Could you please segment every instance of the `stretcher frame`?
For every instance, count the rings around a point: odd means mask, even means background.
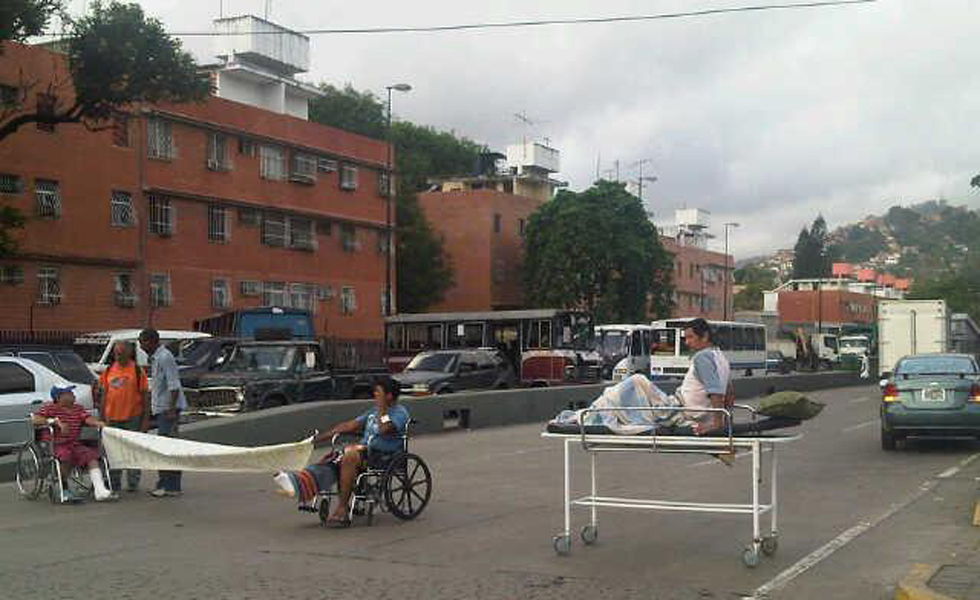
[[[777,446],[802,439],[802,434],[737,436],[733,433],[732,414],[735,409],[748,411],[756,419],[756,409],[746,405],[736,404],[729,408],[653,407],[586,408],[579,415],[579,434],[542,432],[542,437],[562,440],[564,449],[563,507],[565,528],[553,540],[553,547],[560,556],[571,552],[571,514],[573,506],[590,508],[590,521],[580,532],[584,545],[594,544],[598,537],[597,508],[616,508],[725,514],[747,514],[752,516],[752,542],[742,550],[742,562],[751,569],[760,563],[760,554],[772,556],[778,548]],[[751,453],[751,503],[680,502],[663,500],[598,496],[596,480],[597,455],[601,453],[699,454],[714,455],[733,453],[743,451]],[[585,430],[586,415],[593,413],[630,411],[655,413],[674,412],[722,413],[726,435],[714,436],[648,434],[643,435],[590,434]],[[571,449],[577,442],[590,457],[591,493],[583,497],[571,498]],[[762,452],[771,452],[768,487],[771,495],[768,504],[761,500],[764,471],[762,461]],[[761,534],[761,519],[767,512],[770,516],[770,529],[767,535]]]

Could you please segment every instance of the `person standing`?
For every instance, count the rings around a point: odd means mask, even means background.
[[[146,432],[149,427],[150,410],[147,378],[144,370],[137,364],[134,345],[126,342],[117,342],[113,348],[113,361],[101,375],[99,379],[101,418],[111,427],[134,431]],[[142,471],[135,469],[129,469],[126,474],[127,492],[134,492],[138,489]],[[122,470],[110,470],[110,481],[114,490],[121,489]]]
[[[178,366],[172,353],[160,342],[159,334],[155,329],[149,328],[141,332],[139,338],[140,345],[150,359],[150,392],[151,410],[156,420],[159,435],[167,437],[179,437],[179,422],[180,412],[187,408],[187,402],[180,383]],[[159,471],[158,484],[148,493],[155,498],[173,497],[182,495],[181,471]]]

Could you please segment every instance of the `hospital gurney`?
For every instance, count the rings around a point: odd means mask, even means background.
[[[571,507],[577,506],[590,508],[590,523],[581,529],[581,539],[587,545],[593,544],[598,538],[597,508],[628,508],[649,510],[698,512],[752,515],[752,542],[742,551],[742,560],[747,567],[758,566],[761,553],[770,557],[776,552],[778,545],[777,514],[777,445],[799,440],[803,434],[785,434],[769,433],[774,429],[799,425],[799,420],[779,418],[759,418],[753,407],[735,404],[732,408],[650,407],[586,409],[580,413],[578,424],[562,425],[551,423],[541,437],[562,440],[564,445],[564,530],[553,539],[553,547],[558,554],[565,555],[571,551]],[[751,477],[752,501],[744,504],[684,502],[599,496],[596,487],[596,466],[598,453],[629,452],[675,454],[698,454],[717,455],[741,451],[751,452],[752,462]],[[587,414],[628,410],[660,413],[689,411],[722,413],[725,424],[720,433],[698,436],[688,427],[668,427],[645,434],[633,435],[615,434],[606,427],[584,425]],[[575,499],[571,498],[571,449],[577,443],[590,455],[591,493]],[[763,451],[771,453],[770,482],[770,503],[762,503],[760,491],[763,476],[762,455]],[[734,423],[732,416],[734,409],[747,411],[752,417],[752,422]],[[769,512],[771,520],[769,533],[763,537],[760,530],[760,518]]]

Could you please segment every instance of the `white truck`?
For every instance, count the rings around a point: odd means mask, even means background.
[[[879,369],[880,373],[892,372],[897,361],[904,356],[914,354],[947,352],[949,348],[950,332],[950,322],[948,309],[944,300],[882,300],[878,306],[878,343]]]

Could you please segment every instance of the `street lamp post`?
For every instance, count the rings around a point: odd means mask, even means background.
[[[729,230],[733,227],[738,227],[741,225],[736,222],[724,222],[725,238],[725,257],[724,282],[723,287],[724,293],[723,320],[728,320],[729,305],[728,296],[728,291],[730,282],[729,253]]]
[[[392,296],[392,284],[391,280],[392,264],[392,247],[393,243],[392,226],[392,207],[394,199],[393,182],[393,154],[392,123],[392,91],[407,92],[412,89],[410,85],[404,83],[386,86],[387,96],[387,123],[386,127],[387,151],[387,157],[386,208],[386,267],[385,290],[385,316],[391,316]]]

